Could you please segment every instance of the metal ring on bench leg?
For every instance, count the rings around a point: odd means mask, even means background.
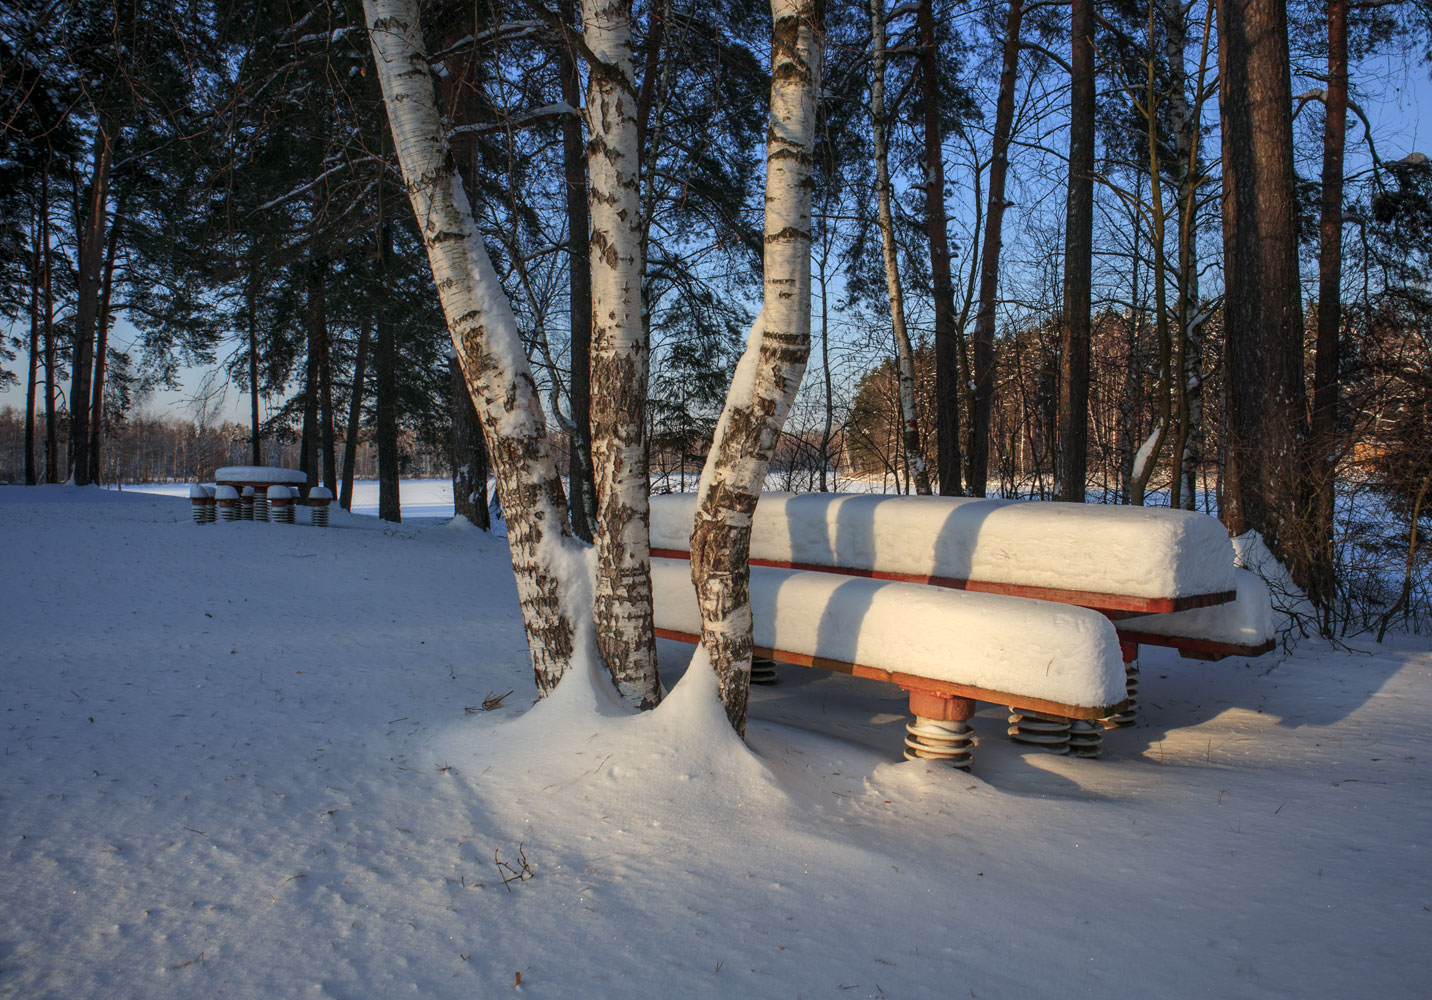
[[[948,721],[916,716],[913,722],[907,723],[904,755],[907,760],[925,759],[946,761],[954,767],[966,771],[971,770],[971,755],[974,739],[973,730],[965,719]]]
[[[1102,725],[1085,720],[1072,720],[1070,724],[1068,748],[1070,754],[1080,757],[1093,759],[1099,756],[1102,748],[1103,732]]]
[[[1008,734],[1014,741],[1040,747],[1054,753],[1063,754],[1069,751],[1071,719],[1010,706]]]
[[[1116,714],[1101,720],[1102,725],[1107,729],[1133,726],[1137,724],[1137,701],[1140,673],[1137,658],[1125,661],[1127,701],[1123,710]]]
[[[775,685],[778,680],[775,661],[769,658],[753,656],[751,668],[750,683],[761,685]]]

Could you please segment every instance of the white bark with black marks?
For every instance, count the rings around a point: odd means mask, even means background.
[[[586,561],[568,529],[565,495],[557,471],[536,386],[520,339],[516,320],[474,223],[470,207],[442,133],[429,66],[422,45],[416,0],[363,0],[377,70],[403,174],[459,361],[488,439],[500,497],[506,512],[511,556],[538,690],[548,694],[564,673],[574,652],[574,611],[590,602]]]
[[[821,77],[823,34],[817,20],[815,0],[772,0],[773,29],[771,110],[768,130],[764,238],[763,307],[753,325],[716,430],[703,474],[690,548],[692,577],[702,617],[702,643],[715,672],[719,693],[732,727],[744,737],[749,689],[752,634],[748,563],[751,521],[774,448],[803,374],[810,350],[811,169],[816,133],[816,109]]]
[[[646,710],[660,701],[653,626],[650,571],[647,451],[645,439],[645,408],[648,362],[641,296],[643,270],[640,171],[631,0],[583,0],[584,35],[591,57],[586,107],[589,132],[587,158],[592,309],[591,372],[592,459],[597,499],[595,617],[598,645],[620,695],[628,703]]]

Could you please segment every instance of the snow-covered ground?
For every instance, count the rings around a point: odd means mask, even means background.
[[[678,684],[690,650],[660,645],[669,698],[657,712],[628,717],[598,681],[576,673],[536,708],[503,540],[418,515],[398,527],[336,511],[330,530],[247,523],[194,526],[186,498],[57,487],[0,487],[3,749],[0,788],[0,995],[20,997],[464,997],[499,995],[624,997],[1416,997],[1432,974],[1432,782],[1432,654],[1417,637],[1341,650],[1308,641],[1292,653],[1203,664],[1157,648],[1144,654],[1143,725],[1108,734],[1102,761],[1051,757],[1007,742],[998,710],[980,712],[974,775],[898,758],[906,715],[899,690],[837,675],[784,667],[779,686],[754,691],[748,746],[726,729],[704,672]]]

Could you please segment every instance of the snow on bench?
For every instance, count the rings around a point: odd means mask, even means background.
[[[751,565],[800,569],[1023,597],[1089,608],[1117,621],[1129,698],[1127,707],[1108,724],[1133,724],[1138,690],[1138,648],[1141,643],[1176,647],[1185,656],[1215,659],[1230,655],[1259,655],[1273,647],[1271,609],[1267,592],[1254,575],[1235,570],[1232,543],[1218,520],[1197,512],[1159,508],[968,498],[841,494],[763,493],[751,527]],[[696,509],[696,494],[670,494],[651,497],[652,556],[688,559],[689,538]]]
[[[811,569],[1049,600],[1092,608],[1113,616],[1181,611],[1225,602],[1234,598],[1233,549],[1225,530],[1215,519],[1196,512],[1128,506],[1002,501],[993,499],[872,495],[766,493],[758,504],[751,535],[751,564]],[[686,558],[696,506],[696,494],[670,494],[651,497],[651,540],[653,555]]]
[[[1236,599],[1225,604],[1167,614],[1143,616],[1127,619],[1118,624],[1121,641],[1176,647],[1185,656],[1204,659],[1219,659],[1231,655],[1259,656],[1276,646],[1275,627],[1268,585],[1257,574],[1245,569],[1236,569]]]
[[[913,583],[889,582],[810,571],[754,567],[750,587],[756,655],[787,663],[829,669],[898,684],[910,693],[910,710],[916,721],[907,725],[906,756],[944,759],[967,770],[973,737],[968,723],[978,700],[1011,706],[1033,741],[1065,746],[1085,756],[1097,756],[1102,730],[1091,723],[1115,712],[1125,699],[1125,678],[1114,628],[1104,616],[1086,609],[999,595],[974,594]],[[701,624],[688,561],[654,557],[652,568],[656,633],[663,638],[698,643]]]

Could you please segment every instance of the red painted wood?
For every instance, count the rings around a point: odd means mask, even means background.
[[[1122,642],[1170,647],[1193,653],[1200,653],[1218,657],[1235,656],[1257,657],[1272,650],[1277,646],[1276,640],[1270,639],[1260,644],[1239,644],[1185,637],[1168,636],[1120,629],[1119,634]]]
[[[1153,598],[952,578],[939,576],[897,573],[876,570],[752,558],[751,565],[786,569],[812,571],[896,582],[909,582],[969,591],[1013,596],[1079,606],[1099,611],[1114,619],[1145,614],[1169,613],[1225,603],[1233,600],[1237,592],[1227,591],[1204,594]],[[655,548],[651,550],[652,557],[688,559],[690,553],[680,550]]]
[[[803,653],[766,647],[757,645],[753,647],[753,655],[784,663],[828,670],[896,684],[908,691],[920,691],[937,698],[965,699],[1038,711],[1067,718],[1093,720],[1107,717],[1121,711],[1123,702],[1107,706],[1077,706],[924,677],[914,674],[819,657]],[[700,637],[696,634],[658,627],[654,630],[657,637],[693,644],[699,643]]]

